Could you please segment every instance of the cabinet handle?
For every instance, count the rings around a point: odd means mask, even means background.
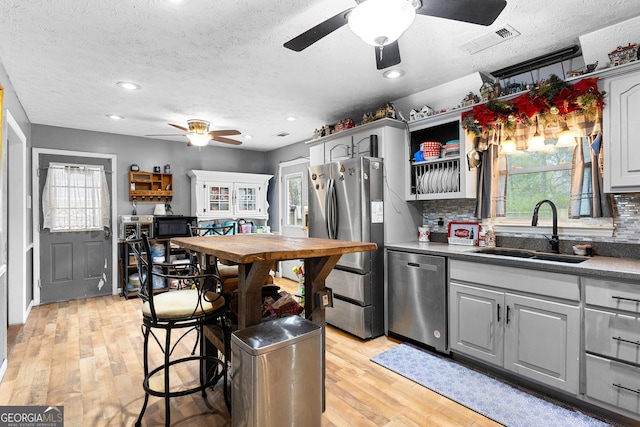
[[[628,391],[638,394],[640,394],[640,389],[638,390],[636,390],[622,386],[622,385],[617,384],[613,383],[615,384],[611,384],[615,387]]]
[[[408,262],[406,266],[413,267],[419,268],[421,266],[417,263]]]
[[[621,300],[625,301],[629,301],[637,303],[640,303],[640,299],[636,299],[623,297],[619,296],[612,296],[613,299]]]
[[[500,304],[497,304],[497,321],[498,323],[501,321],[500,312],[501,314],[501,309]]]
[[[506,310],[506,324],[509,324],[509,319],[510,307],[511,306],[507,305]]]
[[[640,346],[640,341],[633,341],[624,339],[620,337],[612,337],[612,339],[617,341],[626,343],[633,344],[639,346]]]

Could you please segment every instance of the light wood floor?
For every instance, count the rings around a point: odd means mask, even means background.
[[[8,367],[0,386],[0,405],[64,405],[65,426],[133,426],[143,401],[142,378],[141,300],[108,296],[34,307],[26,324],[15,335],[15,344],[9,355]],[[371,357],[396,345],[397,341],[384,337],[363,341],[327,326],[326,365],[326,410],[323,415],[323,426],[498,426],[500,425],[370,361]],[[222,398],[219,385],[203,399],[199,393],[172,400],[172,426],[230,426],[231,422]],[[146,427],[164,424],[164,409],[160,399],[151,397],[143,423]],[[175,373],[185,383],[196,376],[195,372],[181,371]],[[276,282],[284,289],[295,290],[296,283],[280,279]],[[177,351],[190,352],[191,340]]]

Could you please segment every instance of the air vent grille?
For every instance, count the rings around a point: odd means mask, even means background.
[[[512,27],[506,24],[505,26],[497,30],[484,35],[460,46],[460,49],[470,54],[476,53],[503,42],[508,39],[516,37],[520,35],[520,33]]]

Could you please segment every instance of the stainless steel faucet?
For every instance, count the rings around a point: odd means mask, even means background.
[[[559,253],[559,240],[557,222],[557,209],[555,205],[552,201],[547,199],[543,199],[536,204],[534,208],[532,220],[532,226],[537,226],[538,220],[538,212],[541,205],[545,203],[549,204],[552,210],[552,235],[551,239],[547,238],[551,246],[551,251],[554,253]]]

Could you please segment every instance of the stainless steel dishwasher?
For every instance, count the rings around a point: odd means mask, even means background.
[[[386,334],[398,335],[432,347],[436,350],[442,352],[448,352],[447,323],[446,257],[436,256],[392,250],[387,250],[387,274],[385,284],[385,330]]]

